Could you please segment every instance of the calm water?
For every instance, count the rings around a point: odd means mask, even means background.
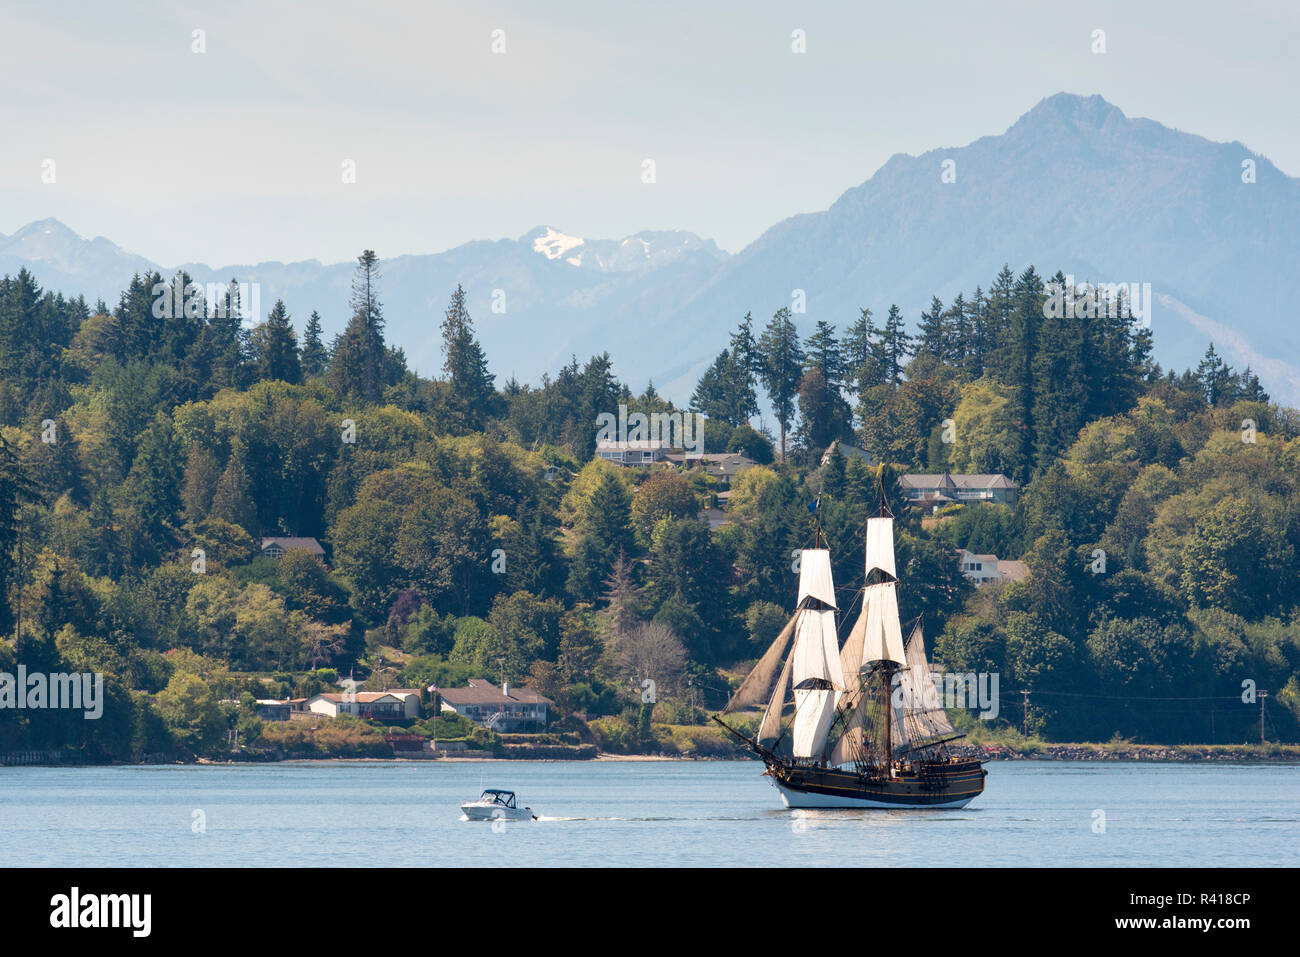
[[[0,861],[9,866],[278,865],[640,865],[665,866],[858,864],[865,866],[910,865],[1300,865],[1300,767],[1293,765],[1195,765],[1025,761],[992,763],[985,794],[961,811],[788,811],[752,762],[454,762],[394,763],[309,762],[272,765],[75,768],[0,768]],[[483,786],[514,789],[542,820],[498,826],[460,821],[458,801],[475,798]],[[1105,812],[1105,833],[1093,832],[1096,810]],[[206,829],[196,834],[194,811],[202,811]]]

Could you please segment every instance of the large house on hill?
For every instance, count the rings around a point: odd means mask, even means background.
[[[1018,494],[1018,483],[1002,474],[966,474],[945,472],[941,474],[907,474],[900,477],[899,486],[907,500],[924,507],[983,501],[1005,504],[1014,504]]]
[[[596,457],[620,466],[632,466],[651,465],[663,462],[670,447],[667,442],[659,439],[620,441],[602,439],[597,442],[595,452]]]
[[[545,726],[549,717],[549,708],[555,704],[551,699],[526,688],[511,688],[507,682],[499,686],[484,679],[470,679],[467,688],[437,689],[441,700],[441,710],[462,715],[485,727],[498,731],[510,731],[535,725]]]
[[[273,558],[281,558],[285,552],[294,549],[303,549],[323,560],[325,556],[325,551],[317,539],[313,537],[302,537],[276,536],[276,537],[262,537],[260,550],[262,555]]]

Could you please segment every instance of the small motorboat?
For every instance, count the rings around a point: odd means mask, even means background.
[[[537,820],[529,807],[521,808],[517,807],[515,792],[497,789],[485,789],[477,801],[462,803],[460,807],[466,818],[472,821],[516,821]]]

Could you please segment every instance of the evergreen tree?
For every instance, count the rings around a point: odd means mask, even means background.
[[[989,291],[983,326],[985,349],[983,355],[985,371],[1010,384],[1012,378],[1010,370],[1012,359],[1009,342],[1011,331],[1011,317],[1015,284],[1015,277],[1008,264],[1004,264]]]
[[[242,443],[236,441],[232,446],[228,463],[217,484],[211,506],[211,516],[240,527],[256,538],[260,531],[255,504],[250,495],[251,487],[243,463],[244,449]]]
[[[493,375],[489,372],[485,355],[473,332],[473,323],[466,307],[464,288],[458,284],[447,309],[442,327],[444,363],[444,370],[449,382],[454,405],[462,428],[471,431],[481,428],[483,421],[494,405],[495,392]]]
[[[988,302],[981,287],[977,287],[975,293],[967,306],[967,315],[965,326],[969,337],[963,364],[973,380],[984,377],[986,360],[992,349],[988,319]]]
[[[848,330],[841,348],[847,384],[855,395],[860,397],[864,391],[883,382],[883,350],[879,337],[879,332],[873,324],[871,309],[863,307],[860,311],[860,316]]]
[[[968,370],[970,361],[969,356],[972,345],[971,318],[970,308],[960,291],[945,314],[945,326],[947,334],[947,345],[948,353],[944,360],[961,370]]]
[[[279,380],[292,384],[298,383],[302,379],[296,337],[283,301],[278,298],[265,322],[254,330],[251,339],[256,360],[259,380]]]
[[[744,318],[730,338],[730,352],[732,360],[742,379],[735,385],[735,394],[743,404],[744,418],[740,424],[748,423],[749,419],[758,414],[758,406],[756,386],[761,369],[761,359],[756,342],[752,333],[752,315],[747,312]]]
[[[208,373],[208,385],[211,392],[226,388],[242,388],[247,382],[247,336],[242,327],[242,305],[237,281],[232,279],[225,291],[211,307],[212,313],[204,327],[200,347]]]
[[[1203,397],[1209,406],[1216,407],[1234,400],[1232,385],[1232,371],[1217,353],[1212,341],[1196,370],[1195,377]]]
[[[913,352],[913,337],[906,332],[902,315],[897,305],[891,305],[888,312],[882,338],[882,351],[883,367],[886,381],[896,386],[902,381],[902,371]]]
[[[836,337],[834,326],[825,320],[819,320],[812,335],[808,339],[806,345],[806,369],[815,368],[819,370],[827,388],[837,393],[842,389],[846,373],[845,362],[840,343]]]
[[[7,634],[15,622],[10,597],[18,549],[17,545],[21,531],[19,511],[24,504],[39,501],[42,493],[19,464],[18,458],[4,437],[0,434],[0,632]]]
[[[568,591],[578,600],[590,601],[597,597],[602,583],[609,577],[617,557],[635,552],[635,542],[630,520],[630,500],[621,480],[607,471],[601,474],[590,496],[581,506],[575,530],[578,538],[570,568]]]
[[[747,312],[736,331],[730,337],[730,348],[732,355],[741,368],[748,370],[751,387],[762,370],[762,360],[759,349],[752,332],[752,314]]]
[[[1044,469],[1073,443],[1080,428],[1088,421],[1093,379],[1091,366],[1096,352],[1092,334],[1093,318],[1078,316],[1073,308],[1044,309],[1037,340],[1040,344],[1031,359],[1032,395],[1031,419],[1035,430],[1035,468]],[[1062,288],[1066,278],[1058,271],[1052,281]]]
[[[839,391],[828,386],[819,366],[812,364],[802,378],[799,391],[799,407],[801,415],[800,437],[808,452],[813,453],[827,448],[831,442],[844,437],[850,433],[850,410]]]
[[[787,432],[794,413],[794,402],[802,376],[804,356],[789,308],[784,307],[775,313],[759,341],[758,350],[762,366],[761,377],[780,427],[781,459],[785,461]]]
[[[728,350],[724,349],[702,376],[691,399],[690,410],[704,414],[709,419],[735,426],[748,422],[753,394],[747,383],[748,372],[735,361]]]
[[[180,446],[171,421],[164,412],[159,412],[142,435],[128,479],[131,503],[140,515],[147,535],[156,544],[161,544],[174,522],[180,508],[182,471]]]
[[[927,352],[943,363],[949,360],[949,333],[944,305],[938,297],[934,296],[928,311],[922,311],[918,331],[917,352]]]
[[[312,377],[320,375],[325,372],[328,358],[327,352],[322,343],[322,332],[321,321],[318,313],[314,309],[305,328],[300,360],[303,377]]]
[[[1013,477],[1023,484],[1029,479],[1035,459],[1036,432],[1033,414],[1035,381],[1034,376],[1035,357],[1038,350],[1039,329],[1043,319],[1044,292],[1042,279],[1031,264],[1017,279],[1013,292],[1003,374],[1012,391],[1012,415],[1018,430],[1018,449],[1016,473]]]
[[[380,400],[384,383],[385,347],[383,333],[382,307],[378,297],[379,261],[373,250],[365,250],[359,257],[353,280],[350,303],[352,316],[331,357],[330,368],[333,387],[340,396],[348,400],[374,403]]]

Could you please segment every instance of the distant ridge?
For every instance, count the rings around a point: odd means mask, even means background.
[[[1300,273],[1300,183],[1240,143],[1218,143],[1125,113],[1101,97],[1058,93],[1040,101],[1001,134],[985,136],[965,146],[894,155],[866,181],[845,191],[827,210],[784,219],[734,256],[691,232],[644,232],[612,241],[573,236],[558,227],[541,225],[515,240],[474,241],[434,255],[404,255],[381,249],[388,335],[423,373],[439,368],[437,326],[451,289],[461,281],[494,371],[534,382],[570,358],[608,350],[621,377],[636,385],[653,379],[659,391],[683,402],[737,320],[751,310],[760,324],[803,289],[808,311],[795,317],[806,330],[823,317],[844,328],[864,305],[879,313],[896,301],[913,324],[934,293],[946,300],[989,283],[1003,263],[1104,282],[1150,282],[1158,303],[1153,319],[1157,360],[1167,367],[1193,367],[1212,337],[1234,365],[1252,364],[1275,399],[1300,406],[1300,326],[1291,319],[1289,280]],[[46,288],[114,302],[136,270],[174,271],[122,250],[105,238],[83,239],[57,221],[47,218],[0,239],[0,274],[28,266]],[[352,264],[308,262],[186,267],[199,281],[259,280],[264,307],[283,296],[298,327],[313,308],[320,311],[328,334],[343,327]],[[941,181],[942,161],[952,159],[956,182]],[[1254,161],[1255,183],[1241,181],[1244,160]]]

